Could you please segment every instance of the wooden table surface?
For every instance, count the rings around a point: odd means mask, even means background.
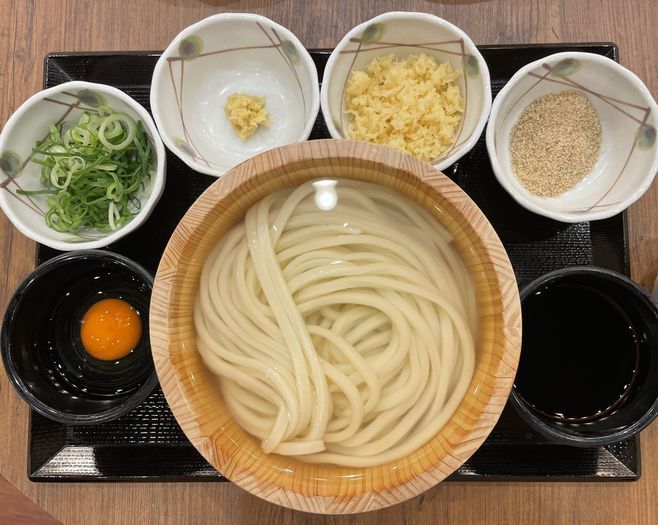
[[[42,87],[43,57],[49,51],[162,50],[181,29],[207,16],[222,11],[262,13],[292,30],[308,48],[333,47],[351,27],[381,12],[393,10],[425,11],[448,19],[466,31],[477,44],[612,41],[619,45],[622,64],[636,72],[655,96],[658,92],[658,37],[658,3],[654,0],[397,0],[236,0],[0,0],[0,123],[4,123],[15,108]],[[76,523],[239,524],[347,523],[355,524],[418,523],[424,524],[453,523],[606,523],[658,523],[658,422],[642,434],[642,480],[631,483],[445,483],[412,500],[389,509],[351,517],[322,517],[294,512],[266,503],[227,483],[59,484],[32,484],[26,478],[28,407],[15,395],[4,374],[0,372],[0,523]],[[645,196],[629,210],[629,240],[632,277],[649,288],[658,270],[658,184],[654,184]],[[16,231],[0,213],[0,248],[4,271],[0,276],[0,312],[4,309],[19,282],[34,268],[35,244]],[[39,505],[56,519],[52,519],[29,500]]]

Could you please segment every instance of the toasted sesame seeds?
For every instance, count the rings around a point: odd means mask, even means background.
[[[601,125],[595,109],[585,94],[580,91],[573,90],[555,93],[540,97],[526,107],[512,130],[510,137],[510,148],[513,171],[522,184],[531,192],[542,197],[555,197],[574,187],[585,178],[595,165],[599,155],[601,146]]]

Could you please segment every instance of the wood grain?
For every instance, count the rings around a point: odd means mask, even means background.
[[[61,525],[60,521],[54,518],[48,513],[34,503],[10,483],[7,479],[0,475],[0,525]]]
[[[0,0],[0,120],[2,124],[19,104],[42,86],[43,56],[50,51],[137,50],[163,49],[178,31],[201,18],[222,11],[245,11],[262,13],[292,30],[307,47],[333,47],[352,26],[386,10],[413,10],[429,12],[448,19],[466,31],[477,44],[613,41],[620,45],[621,63],[636,72],[656,97],[658,93],[658,40],[654,29],[658,26],[658,4],[653,0],[367,0],[348,2],[341,0],[149,0],[90,2],[86,0]],[[26,477],[28,410],[9,386],[4,373],[0,376],[0,472],[23,492],[64,523],[128,523],[301,524],[462,523],[584,524],[595,523],[656,523],[658,479],[658,423],[642,433],[643,477],[636,483],[561,483],[447,483],[403,504],[357,517],[319,517],[288,510],[263,502],[231,484],[31,484]],[[657,274],[658,254],[658,183],[629,210],[629,241],[632,276],[648,288]],[[0,275],[0,305],[3,310],[17,285],[34,266],[34,244],[18,233],[0,213],[0,244],[5,270]],[[5,505],[0,499],[0,517]]]
[[[150,332],[156,370],[168,403],[186,435],[209,462],[235,484],[268,501],[294,509],[318,513],[337,514],[363,512],[387,507],[421,494],[444,479],[470,457],[493,429],[507,400],[516,373],[521,343],[521,318],[519,297],[511,264],[494,229],[471,199],[454,182],[419,160],[389,148],[352,141],[318,140],[291,145],[266,152],[235,167],[209,187],[187,212],[171,238],[162,257],[155,280],[150,309]],[[295,187],[317,177],[352,178],[391,187],[423,206],[448,229],[474,282],[479,314],[479,331],[474,375],[466,395],[453,416],[435,437],[407,457],[372,468],[348,468],[308,464],[290,457],[263,454],[259,441],[242,430],[229,414],[210,371],[204,365],[197,350],[194,322],[194,305],[203,266],[215,244],[261,199],[283,188]]]

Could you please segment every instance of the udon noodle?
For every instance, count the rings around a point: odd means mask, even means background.
[[[245,220],[226,233],[211,252],[203,268],[194,314],[198,349],[208,368],[217,375],[223,399],[239,426],[260,440],[264,452],[297,456],[303,461],[361,467],[378,465],[406,456],[426,443],[446,424],[465,394],[474,370],[474,338],[477,322],[474,285],[448,231],[426,209],[387,187],[343,178],[335,181],[315,181],[268,195],[248,210]]]

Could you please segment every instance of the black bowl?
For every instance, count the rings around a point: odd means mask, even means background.
[[[149,273],[130,259],[108,251],[90,250],[65,253],[44,263],[22,282],[16,291],[6,311],[0,340],[3,362],[10,381],[20,395],[33,409],[47,417],[68,424],[90,424],[112,420],[126,413],[143,401],[158,384],[150,350],[148,326],[148,312],[153,279]],[[90,305],[101,299],[111,297],[124,299],[134,307],[142,318],[142,334],[138,345],[130,354],[116,361],[97,360],[85,351],[80,338],[80,320]]]
[[[519,371],[510,398],[511,403],[522,418],[534,429],[552,441],[573,446],[587,447],[608,445],[631,437],[639,432],[655,419],[658,414],[658,306],[655,301],[644,289],[624,275],[605,269],[593,267],[571,267],[550,272],[527,285],[521,292],[524,333]],[[540,411],[525,399],[518,385],[529,384],[534,378],[520,377],[524,355],[534,350],[525,344],[533,337],[528,333],[529,309],[524,307],[529,297],[556,284],[588,287],[612,300],[635,328],[637,358],[635,362],[632,381],[627,384],[627,389],[621,402],[607,413],[603,412],[601,417],[584,418],[580,420],[557,420]],[[545,317],[541,322],[550,322],[551,311],[542,310]],[[595,330],[601,327],[600,326],[582,326],[582,330]],[[560,378],[555,379],[555,389],[560,388]]]

